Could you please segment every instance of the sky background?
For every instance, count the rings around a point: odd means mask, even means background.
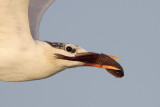
[[[123,60],[119,63],[124,67],[125,76],[122,78],[116,78],[109,74],[106,70],[92,67],[83,67],[67,69],[49,78],[35,81],[13,83],[7,82],[0,82],[0,107],[160,107],[160,66],[159,62],[160,58],[160,9],[160,0],[56,0],[45,14],[41,23],[40,32],[40,40],[44,40],[56,42],[64,42],[78,45],[89,51],[103,53],[115,56]]]

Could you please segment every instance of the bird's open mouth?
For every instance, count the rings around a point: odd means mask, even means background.
[[[74,57],[70,57],[58,54],[57,57],[60,59],[68,60],[73,61],[78,61],[83,62],[85,66],[90,66],[102,68],[106,69],[107,71],[113,75],[118,78],[123,77],[124,75],[123,69],[120,64],[115,61],[116,60],[121,60],[113,56],[103,54],[88,52],[83,52],[85,53],[80,53],[78,54]]]

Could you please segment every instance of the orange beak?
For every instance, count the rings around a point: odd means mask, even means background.
[[[120,70],[120,69],[113,66],[107,65],[94,64],[85,63],[85,66],[92,66],[101,68],[108,69],[116,70]]]
[[[74,57],[69,57],[61,55],[58,55],[58,58],[68,60],[75,61],[79,61],[84,63],[84,66],[90,66],[102,68],[106,69],[107,71],[113,75],[118,78],[123,77],[124,75],[123,69],[120,64],[115,61],[116,60],[121,60],[118,58],[110,55],[98,54],[100,53],[87,52],[83,52],[85,53],[80,53],[78,54]]]

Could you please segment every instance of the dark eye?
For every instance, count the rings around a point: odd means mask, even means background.
[[[72,52],[73,49],[71,48],[73,47],[67,46],[66,49],[68,52]]]

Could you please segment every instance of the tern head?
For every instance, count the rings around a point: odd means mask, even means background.
[[[121,60],[116,57],[110,55],[106,55],[101,53],[101,54],[98,53],[88,52],[84,49],[76,45],[66,43],[48,42],[47,43],[52,46],[54,51],[53,51],[52,55],[53,53],[54,58],[56,58],[56,60],[63,70],[64,69],[73,67],[82,66],[89,66],[103,68],[107,70],[107,71],[113,75],[118,78],[123,77],[124,75],[123,69],[120,64],[115,61],[116,60]]]

